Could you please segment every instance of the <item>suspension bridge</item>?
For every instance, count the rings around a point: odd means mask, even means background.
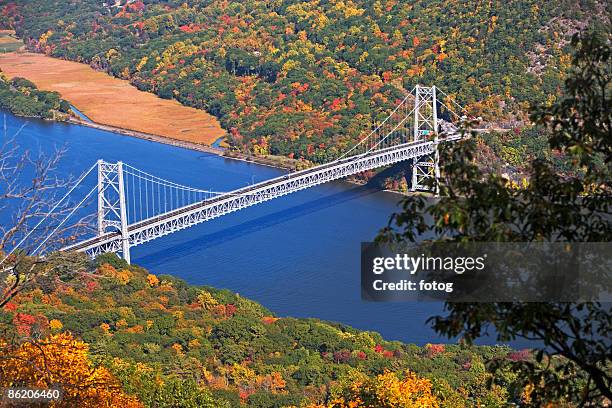
[[[268,180],[229,192],[216,192],[187,186],[158,177],[121,162],[111,163],[100,160],[79,178],[74,186],[62,199],[66,198],[91,174],[97,173],[97,182],[74,208],[58,228],[85,202],[97,199],[97,222],[95,236],[79,241],[60,250],[85,252],[94,257],[102,253],[114,252],[130,263],[130,248],[245,208],[328,182],[374,169],[408,161],[412,171],[411,189],[437,192],[436,182],[440,175],[438,145],[443,142],[458,140],[461,136],[453,122],[461,117],[444,102],[448,102],[461,112],[463,108],[436,87],[416,86],[387,117],[366,136],[336,159],[328,163]],[[438,98],[440,94],[447,98],[443,101]],[[39,245],[34,252],[43,246]]]

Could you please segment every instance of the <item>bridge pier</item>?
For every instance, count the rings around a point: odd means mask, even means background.
[[[413,137],[415,142],[433,139],[435,150],[432,154],[422,157],[414,157],[412,164],[412,176],[411,191],[415,192],[418,190],[431,191],[438,195],[439,191],[438,183],[440,175],[439,163],[438,138],[438,115],[436,86],[426,87],[418,85],[415,88],[415,99],[414,118]]]
[[[112,163],[108,163],[102,160],[98,160],[98,197],[97,226],[98,236],[102,236],[107,233],[113,231],[119,231],[121,234],[121,247],[120,251],[123,259],[130,263],[130,250],[127,213],[124,175],[122,162]]]
[[[123,174],[123,163],[118,161],[117,165],[119,188],[119,196],[120,218],[121,229],[122,245],[122,251],[123,259],[129,264],[131,264],[130,249],[129,239],[128,222],[126,210],[125,189],[124,179]]]

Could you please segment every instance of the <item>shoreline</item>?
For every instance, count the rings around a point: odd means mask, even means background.
[[[60,120],[48,119],[34,116],[30,117],[21,117],[41,120],[55,123],[82,126],[104,131],[123,136],[131,137],[171,146],[216,155],[229,160],[234,160],[278,169],[288,171],[292,171],[296,168],[289,166],[283,166],[272,159],[254,156],[201,144],[174,139],[169,137],[151,134],[98,123],[92,121],[88,121],[72,116],[65,120]],[[382,188],[382,192],[390,193],[403,196],[410,196],[416,194],[413,192],[404,192],[391,190]],[[368,184],[358,180],[345,179],[341,181],[354,185],[361,186]]]
[[[152,93],[139,90],[127,80],[112,76],[104,71],[97,70],[86,64],[53,57],[41,53],[27,52],[0,53],[0,66],[7,78],[22,77],[34,83],[40,90],[57,92],[73,106],[96,124],[110,126],[118,128],[117,133],[127,130],[144,133],[137,136],[148,140],[161,135],[175,140],[184,141],[195,147],[200,144],[210,146],[220,137],[227,133],[221,126],[217,118],[203,110],[184,105],[174,99],[164,99]]]
[[[56,121],[58,123],[66,123],[76,125],[84,126],[124,136],[137,138],[167,145],[217,155],[229,159],[241,161],[284,170],[293,170],[293,168],[288,166],[283,166],[269,159],[244,154],[236,152],[230,152],[224,149],[196,143],[174,139],[170,137],[141,132],[95,122],[78,119],[74,117],[70,117],[66,122]]]
[[[279,169],[287,171],[292,171],[296,169],[291,166],[283,166],[271,159],[254,156],[196,143],[183,141],[164,136],[150,134],[98,123],[91,121],[85,121],[71,116],[67,121],[62,122],[54,121],[58,123],[65,123],[84,126],[124,136],[137,138],[167,145],[216,155],[231,160],[235,160]],[[414,192],[404,192],[385,189],[380,191],[406,197],[415,194]],[[355,180],[344,179],[343,181],[353,185],[365,185],[365,183]]]

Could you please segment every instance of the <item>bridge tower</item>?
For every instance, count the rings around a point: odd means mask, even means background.
[[[435,153],[413,159],[412,170],[412,176],[411,191],[419,190],[432,191],[437,195],[439,192],[438,182],[440,175],[439,162],[438,139],[439,135],[436,87],[425,87],[417,85],[415,89],[414,130],[414,142],[428,140],[434,140]]]
[[[124,174],[123,174],[123,162],[112,163],[108,163],[102,160],[98,160],[98,203],[97,222],[98,236],[104,235],[105,233],[113,231],[120,231],[122,240],[121,253],[123,258],[130,264],[130,249],[128,229],[128,221],[126,208]]]

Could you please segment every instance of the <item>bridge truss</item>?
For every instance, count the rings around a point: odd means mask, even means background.
[[[411,191],[424,190],[437,193],[437,181],[440,177],[438,146],[441,142],[460,139],[457,130],[451,121],[439,119],[439,110],[444,109],[445,115],[460,119],[458,115],[443,102],[438,100],[439,88],[416,86],[383,121],[357,143],[332,162],[289,174],[229,192],[215,192],[186,186],[152,175],[122,162],[110,163],[100,160],[88,173],[97,167],[97,185],[92,192],[97,190],[97,234],[93,237],[63,248],[61,250],[86,252],[93,257],[103,253],[115,252],[130,263],[130,248],[203,222],[270,200],[327,182],[405,161],[409,162],[412,170]]]

